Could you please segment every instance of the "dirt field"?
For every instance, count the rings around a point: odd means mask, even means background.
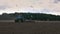
[[[0,34],[60,34],[60,21],[42,21],[38,22],[30,22],[18,23],[7,23],[9,22],[5,23],[0,23]]]

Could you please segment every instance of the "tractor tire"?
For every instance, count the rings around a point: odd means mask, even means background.
[[[23,22],[25,21],[21,19],[22,24]]]
[[[19,22],[19,20],[15,20],[15,22]]]

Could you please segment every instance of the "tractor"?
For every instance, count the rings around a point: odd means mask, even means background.
[[[22,15],[18,15],[17,17],[16,15],[15,22],[24,22],[25,20],[25,19]]]
[[[21,14],[19,16],[18,14],[15,18],[15,22],[31,22],[32,18],[33,17],[29,14],[25,15]]]

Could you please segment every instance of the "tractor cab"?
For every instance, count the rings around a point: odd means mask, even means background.
[[[15,22],[22,22],[26,19],[21,15],[17,15],[19,16],[16,16]]]

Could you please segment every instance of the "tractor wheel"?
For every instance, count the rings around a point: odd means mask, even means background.
[[[22,24],[24,21],[22,18],[21,20]]]
[[[15,22],[19,22],[19,20],[15,20]]]

